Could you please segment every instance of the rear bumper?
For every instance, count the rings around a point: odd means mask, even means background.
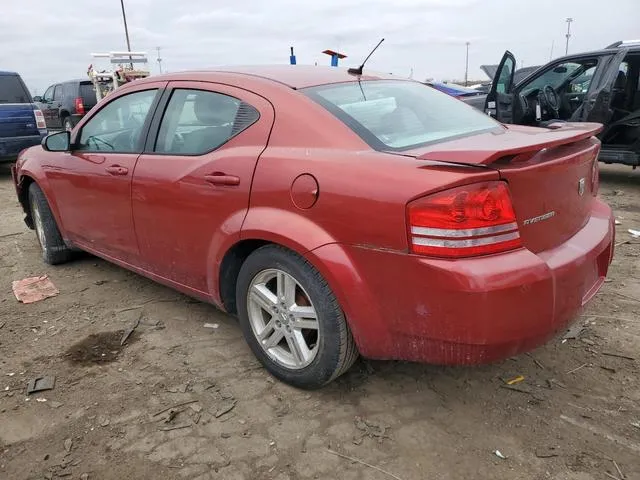
[[[614,228],[610,207],[596,200],[590,220],[579,232],[562,245],[538,254],[523,249],[503,254],[455,261],[425,258],[406,254],[351,246],[327,245],[311,252],[312,261],[329,262],[331,272],[329,282],[338,294],[362,355],[372,358],[399,359],[444,364],[477,364],[499,360],[534,348],[552,337],[578,315],[582,308],[597,292],[604,281],[613,253]]]
[[[24,149],[40,144],[42,140],[46,135],[46,131],[43,130],[39,135],[35,135],[15,137],[0,137],[0,162],[10,162],[15,161],[19,153]]]

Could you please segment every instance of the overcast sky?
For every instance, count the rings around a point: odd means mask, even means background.
[[[564,54],[567,16],[573,17],[570,53],[601,48],[617,40],[640,38],[637,20],[640,13],[640,0],[296,0],[125,0],[132,50],[149,52],[154,73],[157,69],[155,46],[160,46],[165,68],[171,71],[211,67],[226,64],[288,63],[289,47],[294,46],[299,64],[329,64],[329,58],[319,52],[325,49],[336,49],[348,55],[342,65],[357,65],[382,36],[386,41],[370,61],[369,69],[408,76],[413,68],[415,79],[464,78],[465,42],[470,41],[470,78],[485,78],[478,66],[498,63],[505,49],[510,49],[516,56],[519,65],[538,65],[548,62],[554,42],[554,57]],[[0,33],[0,69],[19,71],[31,90],[41,94],[48,85],[67,79],[84,77],[91,60],[90,53],[126,49],[120,0],[1,0]]]

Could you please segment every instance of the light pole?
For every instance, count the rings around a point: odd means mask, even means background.
[[[468,86],[468,77],[469,57],[469,48],[470,42],[467,41],[466,44],[466,52],[465,71],[465,87]]]
[[[570,30],[572,21],[573,23],[573,18],[569,17],[566,20],[567,25],[566,42],[565,55],[568,55],[569,41],[569,40],[571,36]]]
[[[131,50],[129,36],[127,23],[125,9],[124,4],[124,0],[120,0],[124,25],[126,38],[127,46],[127,51],[131,53]],[[133,62],[131,62],[130,65],[131,70],[133,70]],[[128,57],[131,59],[132,61],[132,57]]]
[[[160,55],[160,53],[161,47],[159,46],[156,47],[157,53],[157,61],[159,69],[159,73],[162,74],[162,59]]]

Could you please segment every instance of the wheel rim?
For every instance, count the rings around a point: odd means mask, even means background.
[[[317,312],[308,294],[294,277],[280,269],[267,269],[257,274],[250,284],[247,302],[249,320],[254,336],[265,353],[279,364],[289,369],[299,370],[307,366],[316,358],[320,336],[320,332]]]
[[[37,202],[32,200],[32,205],[33,219],[36,232],[39,243],[43,252],[46,251],[46,245],[43,225],[40,211]]]

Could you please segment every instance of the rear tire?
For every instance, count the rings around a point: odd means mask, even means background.
[[[49,205],[40,187],[35,183],[31,183],[29,187],[29,204],[34,226],[41,249],[43,260],[47,263],[53,265],[64,263],[70,260],[72,253],[63,240]]]
[[[271,374],[282,381],[298,388],[313,389],[322,387],[347,371],[358,357],[358,352],[352,335],[336,298],[326,281],[316,269],[302,257],[279,246],[269,245],[254,251],[242,265],[236,287],[236,296],[239,320],[246,340],[254,354]]]
[[[70,116],[67,116],[63,118],[62,124],[63,130],[70,131],[72,130],[75,125],[75,124]]]

